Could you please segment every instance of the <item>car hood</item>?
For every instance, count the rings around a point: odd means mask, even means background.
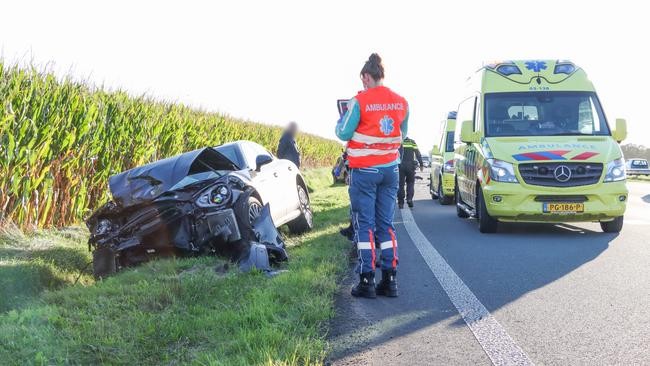
[[[483,146],[487,158],[493,158],[514,163],[532,161],[561,161],[565,160],[598,162],[605,163],[621,157],[622,155],[619,145],[614,142],[610,136],[537,136],[535,137],[489,137],[484,139]]]
[[[151,163],[122,172],[109,178],[109,187],[115,203],[120,206],[127,207],[139,204],[153,200],[169,190],[182,179],[188,175],[199,171],[218,170],[238,170],[237,165],[213,148],[202,148]]]

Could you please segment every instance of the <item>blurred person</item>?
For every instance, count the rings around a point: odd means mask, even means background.
[[[292,121],[288,125],[285,129],[282,136],[279,141],[277,152],[278,158],[282,159],[286,159],[292,161],[299,169],[301,164],[300,152],[296,140],[296,136],[298,131],[298,127],[297,123]]]
[[[400,158],[398,150],[402,141],[402,136],[406,136],[408,123],[408,103],[404,98],[383,85],[384,69],[381,58],[374,52],[365,63],[360,73],[364,90],[349,102],[347,111],[337,123],[336,134],[342,140],[347,141],[347,157],[350,170],[349,192],[354,230],[354,238],[357,245],[359,282],[351,291],[352,296],[374,298],[378,295],[394,297],[398,296],[396,273],[398,262],[397,240],[393,221],[399,178],[399,164]],[[381,250],[382,279],[375,287],[375,250],[376,242]]]

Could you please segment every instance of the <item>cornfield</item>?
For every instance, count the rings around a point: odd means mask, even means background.
[[[63,226],[78,222],[91,211],[108,200],[107,180],[110,176],[136,166],[204,146],[213,146],[229,141],[243,139],[255,141],[274,152],[282,132],[282,128],[234,119],[224,115],[196,110],[180,104],[158,101],[143,96],[135,98],[122,91],[109,92],[83,83],[57,79],[53,74],[35,69],[5,65],[0,59],[0,222],[12,222],[23,228]],[[298,140],[306,166],[330,165],[340,152],[341,146],[334,141],[307,134],[300,134]]]

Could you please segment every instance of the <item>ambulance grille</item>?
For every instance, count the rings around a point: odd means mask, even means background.
[[[521,176],[525,183],[531,185],[554,187],[570,187],[590,185],[598,183],[603,173],[603,164],[599,163],[559,162],[554,162],[544,163],[536,162],[534,163],[527,163],[519,164],[518,168]],[[566,171],[570,171],[570,177],[566,180]],[[560,179],[556,178],[556,170],[559,174]]]

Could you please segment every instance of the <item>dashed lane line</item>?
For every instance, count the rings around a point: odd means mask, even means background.
[[[465,284],[428,240],[416,224],[410,209],[402,209],[401,213],[404,225],[408,234],[438,281],[481,346],[494,365],[534,365],[526,354],[515,342],[501,325],[489,312]]]

